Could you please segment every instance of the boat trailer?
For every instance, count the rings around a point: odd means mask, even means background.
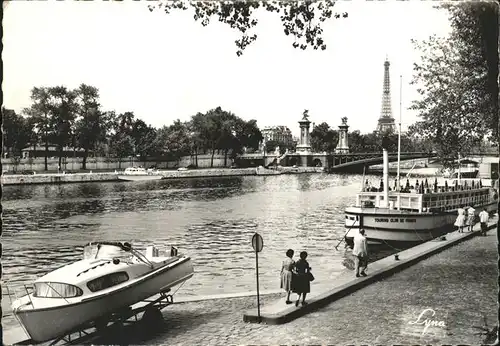
[[[51,346],[58,345],[72,345],[92,342],[101,338],[126,325],[141,323],[145,323],[148,327],[156,325],[163,319],[161,310],[173,303],[173,295],[169,294],[170,288],[165,291],[160,293],[158,298],[152,299],[156,295],[114,312],[109,315],[103,316],[98,320],[86,323],[81,325],[65,335],[51,341],[47,345]],[[30,339],[16,343],[16,345],[31,345],[36,344]],[[141,318],[138,317],[142,314]]]

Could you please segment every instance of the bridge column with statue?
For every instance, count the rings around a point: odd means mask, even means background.
[[[311,154],[310,135],[309,131],[311,122],[309,120],[308,110],[304,110],[303,114],[303,118],[299,121],[300,129],[300,139],[299,143],[296,147],[296,152],[299,156],[297,157],[298,161],[298,165],[305,167],[309,165],[309,161],[311,161]]]
[[[339,138],[337,147],[335,149],[335,153],[338,154],[348,154],[349,152],[348,139],[348,130],[349,126],[347,124],[347,117],[344,117],[340,120],[342,120],[342,124],[338,126],[339,130]]]

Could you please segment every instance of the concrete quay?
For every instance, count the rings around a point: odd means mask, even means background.
[[[415,264],[420,261],[477,235],[480,231],[480,226],[477,222],[472,232],[465,233],[451,232],[446,235],[445,240],[437,239],[421,244],[369,264],[367,272],[370,274],[366,277],[356,278],[351,273],[342,275],[334,280],[330,281],[324,281],[319,285],[310,284],[312,292],[307,296],[308,305],[296,307],[294,304],[286,305],[284,299],[277,300],[274,304],[268,305],[261,308],[259,317],[256,309],[249,310],[243,314],[243,320],[246,322],[274,324],[281,324],[289,322],[299,317],[303,316],[357,291],[373,283],[386,278]],[[498,219],[496,216],[489,224],[489,230],[497,227]],[[400,259],[395,259],[396,254]]]
[[[118,177],[118,173],[115,171],[113,172],[67,173],[45,173],[29,175],[24,175],[18,174],[12,175],[2,174],[1,181],[3,185],[17,185],[40,184],[55,184],[70,183],[93,182],[106,182],[119,181]],[[256,168],[216,168],[212,169],[192,169],[184,171],[170,170],[160,172],[164,179],[193,178],[225,177],[230,176],[246,176],[257,175]],[[319,173],[323,171],[315,167],[300,167],[296,168],[288,167],[284,167],[279,170],[281,174]]]
[[[1,181],[3,185],[17,185],[40,184],[55,184],[70,183],[93,182],[116,181],[118,180],[117,175],[113,172],[94,172],[92,173],[73,173],[69,174],[61,173],[47,173],[28,175],[23,175],[19,174],[13,175],[2,174]]]

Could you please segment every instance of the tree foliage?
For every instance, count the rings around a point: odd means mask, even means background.
[[[23,110],[23,113],[28,116],[36,134],[37,139],[39,139],[45,144],[45,170],[48,170],[48,152],[50,136],[50,124],[51,108],[49,91],[47,87],[34,87],[31,91],[31,96],[32,103],[30,107]]]
[[[158,130],[157,134],[158,140],[160,144],[161,149],[173,159],[178,160],[183,156],[187,155],[191,153],[191,142],[189,134],[189,130],[187,124],[183,123],[179,120],[175,120],[173,124],[169,126],[165,126]]]
[[[241,56],[246,47],[257,39],[257,35],[250,32],[259,23],[255,13],[258,8],[262,8],[269,12],[278,14],[282,23],[285,35],[290,35],[294,37],[293,47],[305,50],[308,46],[314,49],[326,49],[326,44],[323,38],[322,24],[330,18],[345,18],[349,15],[345,12],[341,14],[332,12],[336,1],[329,0],[321,1],[253,1],[249,0],[243,1],[180,1],[164,0],[156,5],[148,5],[151,11],[157,8],[168,14],[176,10],[194,10],[194,19],[201,22],[202,26],[207,26],[213,18],[239,31],[241,36],[235,43],[237,47],[237,55]]]
[[[411,135],[419,135],[424,138],[431,139],[439,157],[449,166],[459,154],[467,155],[487,137],[498,138],[498,87],[496,83],[498,72],[498,58],[496,36],[489,31],[498,32],[498,7],[491,3],[477,2],[463,2],[456,4],[448,4],[441,6],[449,11],[452,30],[450,37],[446,38],[431,37],[427,40],[413,43],[422,54],[421,62],[414,64],[414,78],[412,82],[419,85],[418,91],[422,98],[413,102],[411,108],[417,110],[421,119],[409,128]]]
[[[195,157],[196,163],[198,154],[211,154],[211,165],[213,168],[213,162],[215,154],[220,152],[224,153],[226,165],[229,157],[234,159],[237,155],[241,154],[244,148],[258,148],[259,143],[262,139],[262,135],[257,126],[256,120],[245,121],[232,113],[224,110],[220,106],[203,113],[200,112],[192,116],[190,121],[183,123],[178,120],[174,122],[171,126],[165,126],[157,132],[157,143],[163,150],[165,155],[178,159],[182,156],[189,154]]]
[[[7,153],[12,157],[16,157],[21,156],[21,151],[29,144],[33,137],[33,130],[28,120],[24,117],[18,114],[13,110],[2,107],[2,119],[3,141],[3,145]]]
[[[316,152],[326,152],[330,153],[333,152],[338,142],[338,131],[331,129],[329,125],[325,122],[324,122],[314,127],[310,134],[312,150]]]
[[[77,109],[77,105],[76,101],[77,93],[62,86],[58,86],[47,89],[51,98],[50,108],[51,116],[49,119],[49,126],[52,142],[57,145],[59,156],[59,167],[61,167],[64,147],[71,144],[72,137],[74,132],[74,128],[73,126],[76,119]]]
[[[84,149],[84,154],[82,166],[86,170],[86,162],[90,150],[96,150],[98,144],[105,141],[108,122],[106,117],[107,113],[102,111],[99,101],[99,92],[97,88],[89,85],[81,84],[76,91],[77,99],[77,119],[75,123],[75,130],[74,137],[76,140],[72,143],[74,147],[77,145]]]

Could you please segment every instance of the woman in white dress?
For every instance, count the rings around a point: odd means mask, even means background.
[[[294,252],[291,248],[286,253],[287,258],[283,261],[282,265],[281,274],[281,288],[287,292],[287,297],[286,304],[291,304],[290,298],[290,294],[292,291],[292,284],[293,272],[295,265],[295,261],[291,258],[293,258]]]
[[[458,215],[454,224],[458,229],[459,234],[460,233],[463,233],[463,229],[465,225],[465,210],[461,208],[459,208],[458,211]]]

